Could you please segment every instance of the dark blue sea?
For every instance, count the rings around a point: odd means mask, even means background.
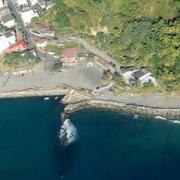
[[[61,144],[59,132],[60,132],[60,114],[63,110],[63,106],[52,98],[45,102],[42,97],[33,99],[22,99],[0,100],[0,180],[180,180],[180,124],[175,121],[167,121],[144,117],[139,117],[132,115],[114,112],[98,111],[83,111],[72,114],[70,118],[71,125],[73,125],[73,130],[76,130],[76,137],[73,142],[68,145]]]

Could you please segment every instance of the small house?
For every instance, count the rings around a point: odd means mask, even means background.
[[[5,26],[9,28],[11,28],[15,26],[16,24],[15,20],[10,11],[8,7],[3,7],[5,8],[0,9],[0,20],[3,26]]]
[[[15,0],[15,4],[18,6],[27,6],[28,5],[28,1],[26,0]]]
[[[29,24],[31,22],[32,18],[37,17],[38,17],[38,13],[35,12],[31,9],[27,9],[29,10],[22,11],[21,14],[22,19],[25,24]]]
[[[67,48],[69,49],[65,49],[62,53],[62,59],[66,65],[70,65],[71,66],[77,64],[77,49],[75,48]]]
[[[0,54],[2,54],[6,49],[10,47],[10,45],[5,35],[1,35],[0,38]]]
[[[16,52],[21,52],[25,50],[26,50],[28,44],[26,44],[28,43],[23,40],[22,40],[20,41],[19,41],[14,44],[12,44],[8,49],[7,48],[5,52],[7,53]]]
[[[10,45],[14,44],[16,41],[16,36],[14,32],[15,31],[10,30],[8,32],[7,30],[4,34],[7,40]]]
[[[146,83],[151,83],[155,85],[157,84],[156,81],[156,80],[152,75],[151,77],[151,72],[149,72],[146,68],[142,68],[140,69],[132,74],[132,75],[136,80],[140,81],[140,82],[142,86]]]
[[[131,75],[138,70],[137,68],[133,66],[128,66],[130,67],[121,67],[121,70],[123,78],[126,84],[131,85],[133,85],[135,82],[135,78]]]
[[[35,39],[36,45],[38,48],[42,48],[46,47],[48,43],[47,44],[47,39],[45,38],[37,38]]]

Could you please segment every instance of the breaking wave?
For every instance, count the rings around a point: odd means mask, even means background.
[[[180,120],[171,120],[169,121],[175,124],[180,124]]]
[[[156,119],[164,120],[168,120],[164,117],[160,116],[155,116]]]
[[[60,139],[62,144],[64,145],[68,145],[76,141],[78,137],[78,132],[76,128],[70,120],[71,119],[66,119],[62,125],[60,131]]]
[[[168,122],[176,124],[180,124],[180,120],[172,120],[159,116],[154,117],[157,119],[164,120],[168,120]]]

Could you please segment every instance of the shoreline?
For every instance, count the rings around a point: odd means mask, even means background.
[[[80,100],[75,102],[71,102],[67,103],[61,115],[62,119],[60,120],[64,121],[71,114],[78,111],[85,109],[102,109],[121,112],[125,112],[134,114],[150,116],[157,117],[155,116],[160,116],[164,118],[180,119],[180,108],[167,108],[147,106],[130,103],[121,102],[112,100],[95,99],[91,98],[90,99]],[[70,90],[69,88],[65,88],[67,89],[53,90],[46,90],[32,91],[26,92],[28,91],[14,92],[10,92],[0,93],[0,99],[16,98],[35,97],[57,96],[67,96]]]
[[[88,109],[86,110],[93,109],[101,109],[114,111],[121,112],[125,112],[140,115],[142,115],[154,117],[159,117],[171,119],[180,119],[180,108],[166,108],[154,107],[142,106],[134,104],[129,104],[117,102],[116,101],[100,100],[95,99],[93,100],[87,100],[79,102],[73,104],[69,104],[65,107],[64,111],[61,116],[63,121],[73,113],[77,112],[81,110]]]

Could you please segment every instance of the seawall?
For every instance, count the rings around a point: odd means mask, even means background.
[[[133,104],[120,103],[120,102],[104,100],[86,100],[76,103],[67,105],[65,108],[64,113],[66,114],[70,114],[77,111],[84,109],[105,109],[114,110],[122,112],[126,112],[135,114],[153,116],[158,116],[175,119],[180,119],[180,109],[166,108],[153,107],[141,106]]]
[[[26,92],[28,91],[14,92],[0,93],[0,99],[7,98],[16,98],[31,97],[39,97],[43,96],[41,97],[50,96],[59,96],[68,94],[69,90],[68,89],[66,90],[54,90],[44,91],[42,90],[38,91],[34,91]]]

